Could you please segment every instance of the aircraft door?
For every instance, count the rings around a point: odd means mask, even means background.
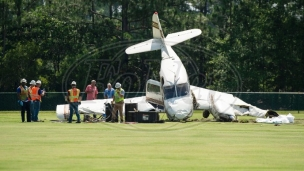
[[[162,95],[161,90],[160,82],[153,80],[152,81],[151,79],[147,81],[146,88],[146,100],[151,103],[163,106],[163,99]]]

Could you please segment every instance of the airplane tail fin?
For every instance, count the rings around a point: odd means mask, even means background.
[[[163,48],[161,47],[168,48],[165,46],[172,46],[192,38],[197,36],[201,34],[201,30],[199,29],[193,29],[179,32],[170,34],[169,33],[165,39],[159,20],[157,11],[155,12],[152,17],[152,23],[153,39],[147,40],[147,41],[136,44],[127,48],[125,52],[128,54],[132,54],[146,52],[150,51],[159,50]]]
[[[164,36],[161,26],[159,19],[158,14],[159,13],[155,12],[152,17],[152,26],[153,34],[153,38],[158,39],[159,39],[163,40],[164,38]]]

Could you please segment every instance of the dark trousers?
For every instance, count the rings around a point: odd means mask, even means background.
[[[30,105],[30,101],[26,101],[28,102],[23,102],[23,106],[21,106],[21,118],[23,123],[25,120],[25,112],[26,110],[27,118],[27,122],[31,122],[31,118]]]
[[[69,118],[69,122],[72,122],[72,119],[74,111],[75,111],[77,117],[77,121],[80,122],[80,116],[78,110],[78,102],[70,102],[69,104],[70,114]]]

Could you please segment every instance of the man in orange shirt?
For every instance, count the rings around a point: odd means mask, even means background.
[[[28,90],[29,92],[29,97],[30,105],[31,119],[33,123],[34,121],[34,104],[32,98],[31,100],[32,96],[32,88],[35,87],[36,83],[35,80],[33,80],[30,82],[30,86]]]
[[[39,120],[38,121],[38,116],[40,109],[41,97],[44,96],[44,91],[40,89],[41,83],[40,79],[39,81],[38,79],[36,82],[35,88],[34,86],[31,90],[32,94],[31,92],[31,98],[33,102],[34,109],[34,113],[33,120],[34,122],[38,122]]]

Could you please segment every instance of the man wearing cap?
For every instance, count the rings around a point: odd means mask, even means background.
[[[93,100],[97,99],[98,90],[96,86],[96,82],[97,81],[93,80],[92,79],[91,84],[87,85],[85,92],[87,93],[86,101],[87,100]],[[96,116],[94,113],[93,117],[96,118]]]
[[[35,115],[31,117],[34,119],[31,119],[35,122],[38,122],[39,120],[38,121],[38,116],[40,109],[41,97],[44,96],[44,91],[40,89],[41,83],[41,82],[42,81],[38,80],[37,79],[35,87],[32,88],[31,93],[31,98],[33,102],[34,114]]]
[[[120,117],[120,121],[122,124],[123,120],[123,113],[124,97],[125,92],[121,87],[121,85],[118,81],[115,85],[116,90],[115,90],[113,98],[114,103],[115,102],[113,111],[112,112],[112,121],[110,122],[114,122],[115,118],[116,120],[116,115],[115,115],[118,109]]]
[[[27,95],[29,95],[28,99],[30,102],[30,108],[31,116],[31,120],[34,121],[34,104],[32,98],[32,88],[35,87],[36,83],[35,80],[33,80],[30,82],[30,86],[28,90],[29,94]]]
[[[80,90],[76,88],[76,82],[74,81],[73,80],[71,84],[72,88],[68,90],[68,94],[66,98],[66,100],[69,104],[70,114],[68,123],[72,123],[72,119],[74,111],[74,109],[77,117],[77,122],[75,123],[81,123],[80,120],[80,116],[78,110],[78,106],[80,102],[80,97],[79,99],[80,95],[79,97],[80,93]]]
[[[113,98],[114,94],[114,90],[109,82],[107,85],[107,87],[104,92],[104,99],[108,99]]]
[[[25,122],[25,111],[26,109],[27,118],[27,122],[31,122],[30,104],[30,103],[28,99],[28,87],[26,85],[27,82],[26,79],[22,78],[20,82],[21,83],[19,87],[17,88],[17,92],[18,102],[21,107],[21,116],[22,122]]]

